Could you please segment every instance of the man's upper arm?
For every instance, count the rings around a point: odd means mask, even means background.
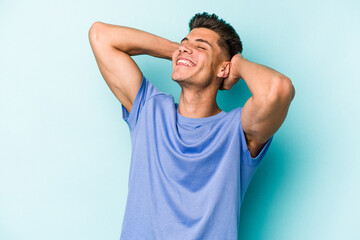
[[[94,53],[97,64],[104,79],[111,90],[124,107],[130,112],[134,101],[141,84],[142,79],[142,75],[141,71],[133,59],[126,53],[119,50],[107,43],[106,38],[106,29],[99,22],[95,22],[89,31],[89,38],[92,49]]]
[[[274,93],[265,99],[256,99],[252,96],[244,105],[241,116],[242,127],[245,134],[248,147],[252,157],[255,157],[261,150],[267,141],[280,127],[284,121],[288,111],[291,102],[295,94],[295,90],[289,79],[279,79],[276,84]]]

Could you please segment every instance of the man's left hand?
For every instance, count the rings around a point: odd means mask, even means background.
[[[230,90],[234,84],[235,85],[241,78],[241,77],[238,72],[238,69],[241,61],[244,60],[242,55],[239,53],[232,57],[230,65],[230,71],[228,77],[224,79],[222,85],[218,88],[221,90]]]

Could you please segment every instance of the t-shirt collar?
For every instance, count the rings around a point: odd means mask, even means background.
[[[211,121],[217,120],[222,117],[227,113],[223,111],[222,111],[215,115],[209,116],[210,117],[198,118],[194,118],[186,117],[180,114],[178,110],[178,103],[175,103],[177,116],[178,122],[188,124],[200,124]]]

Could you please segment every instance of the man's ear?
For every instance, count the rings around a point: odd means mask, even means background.
[[[230,72],[231,63],[230,61],[228,62],[224,62],[220,68],[218,73],[217,76],[218,77],[223,78],[227,78],[229,76]]]

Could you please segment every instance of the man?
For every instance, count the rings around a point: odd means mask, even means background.
[[[132,154],[129,178],[127,203],[122,228],[121,240],[147,239],[168,240],[237,240],[241,205],[246,189],[258,165],[266,153],[275,133],[283,122],[295,93],[294,88],[289,78],[270,68],[250,61],[242,57],[242,44],[238,35],[232,27],[214,14],[198,13],[189,21],[190,32],[179,44],[143,31],[127,27],[95,22],[89,32],[89,38],[99,69],[109,87],[122,104],[123,117],[130,129],[132,144]],[[171,96],[158,90],[142,73],[131,56],[145,54],[173,61],[172,79],[180,85],[182,89],[178,105]],[[216,102],[217,90],[228,90],[240,80],[244,79],[252,95],[244,106],[228,112],[221,111]]]

